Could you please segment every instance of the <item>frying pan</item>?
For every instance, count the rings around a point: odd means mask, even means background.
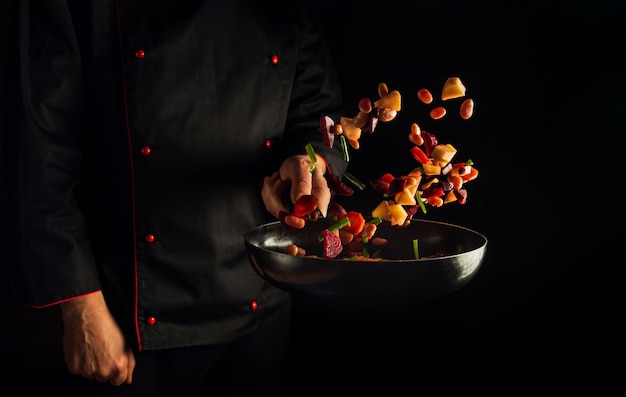
[[[462,287],[474,277],[484,259],[488,240],[482,233],[460,226],[436,221],[415,219],[406,226],[393,226],[388,222],[381,222],[376,232],[376,237],[384,237],[389,243],[380,248],[381,261],[362,261],[348,260],[342,254],[333,259],[322,258],[322,244],[317,237],[328,224],[322,221],[308,222],[305,228],[296,230],[288,228],[279,222],[268,223],[249,230],[244,237],[246,248],[251,265],[260,277],[279,288],[300,296],[348,302],[374,302],[385,305],[393,305],[399,302],[415,302],[448,294]],[[283,253],[281,249],[291,244],[295,244],[305,249],[308,256],[299,257]],[[413,239],[418,241],[419,259],[415,259]]]

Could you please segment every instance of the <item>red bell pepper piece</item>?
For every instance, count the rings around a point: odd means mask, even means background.
[[[426,164],[430,163],[430,159],[429,158],[418,146],[414,146],[410,151],[415,159],[422,164]]]
[[[383,175],[378,179],[370,181],[370,184],[374,190],[378,192],[383,194],[387,194],[388,190],[389,190],[390,184],[395,178],[391,173],[387,173]]]
[[[430,197],[441,197],[445,194],[444,190],[442,186],[438,186],[432,185],[423,191],[422,196],[423,197],[425,198]]]
[[[303,217],[307,215],[316,209],[318,205],[318,201],[316,197],[312,195],[303,195],[298,198],[294,204],[294,215],[299,217]]]

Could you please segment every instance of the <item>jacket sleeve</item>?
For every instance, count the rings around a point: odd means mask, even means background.
[[[85,133],[84,114],[83,72],[76,25],[67,0],[21,0],[17,3],[16,41],[12,61],[16,78],[11,83],[10,89],[14,96],[10,120],[6,129],[4,142],[9,198],[13,217],[15,246],[15,286],[18,299],[28,306],[41,307],[61,302],[100,289],[99,280],[88,240],[85,222],[78,205],[76,193],[80,186],[81,164],[80,138]]]
[[[344,159],[342,150],[336,144],[331,150],[324,145],[320,128],[320,117],[329,116],[337,122],[341,113],[343,102],[343,96],[339,80],[323,26],[320,20],[305,16],[300,31],[300,43],[295,77],[287,123],[286,136],[291,152],[303,152],[306,144],[311,142],[317,153],[324,157],[332,172],[341,177],[347,168],[347,163]]]

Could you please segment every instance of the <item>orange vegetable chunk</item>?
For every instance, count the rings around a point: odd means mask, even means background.
[[[450,77],[445,82],[442,90],[441,99],[444,101],[461,97],[465,96],[466,88],[462,82],[459,77]]]

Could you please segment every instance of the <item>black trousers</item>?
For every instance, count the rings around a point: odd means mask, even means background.
[[[47,384],[25,385],[22,391],[32,387],[65,396],[116,396],[148,396],[152,397],[167,396],[183,397],[192,396],[225,396],[232,397],[245,396],[258,397],[262,396],[279,397],[285,395],[291,340],[291,319],[289,313],[277,320],[265,325],[254,333],[233,342],[225,344],[140,352],[135,354],[137,360],[132,384],[117,386],[86,379],[69,373],[66,367],[57,369],[59,376],[53,380],[49,372]],[[36,383],[37,376],[31,378]],[[16,391],[18,395],[26,395]]]

